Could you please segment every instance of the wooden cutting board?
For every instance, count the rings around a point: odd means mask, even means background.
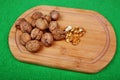
[[[99,71],[105,67],[111,60],[113,57],[115,53],[116,47],[116,40],[115,33],[111,25],[103,16],[96,12],[88,10],[75,9],[69,8],[60,7],[50,6],[38,6],[29,10],[22,14],[19,18],[24,18],[28,20],[29,21],[31,21],[30,17],[34,12],[39,11],[45,14],[50,14],[48,13],[52,10],[56,10],[59,11],[61,16],[58,22],[61,28],[64,28],[69,25],[74,26],[79,26],[85,28],[86,32],[86,34],[81,38],[81,42],[76,46],[74,46],[70,43],[65,42],[65,40],[59,41],[55,41],[53,45],[50,47],[43,47],[39,52],[35,53],[34,54],[27,51],[19,42],[19,37],[21,33],[19,30],[16,30],[15,25],[14,23],[13,26],[11,28],[9,36],[9,46],[12,53],[15,58],[21,61],[31,63],[53,67],[58,68],[76,71],[83,72],[91,73],[95,73]]]

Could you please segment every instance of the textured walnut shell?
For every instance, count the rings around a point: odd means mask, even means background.
[[[52,45],[53,41],[53,37],[51,33],[46,33],[42,35],[41,42],[47,47]]]
[[[34,28],[31,32],[31,38],[33,39],[40,40],[42,36],[43,32],[39,29],[38,28]]]
[[[54,19],[55,21],[58,20],[59,16],[60,16],[58,11],[54,10],[53,9],[50,13],[50,15],[53,21]]]
[[[59,28],[58,23],[55,21],[51,21],[49,24],[49,29],[51,33],[52,31]]]
[[[35,40],[30,40],[32,41],[28,41],[26,44],[26,46],[25,46],[28,51],[32,52],[36,52],[40,50],[41,45],[39,41]]]
[[[44,18],[47,20],[48,24],[51,20],[51,17],[49,15],[45,15]]]
[[[20,43],[23,45],[25,45],[27,42],[31,40],[31,38],[29,34],[27,33],[22,33],[20,36]]]
[[[32,27],[29,22],[25,21],[22,21],[20,24],[20,28],[22,32],[25,32],[30,33],[32,29]]]
[[[48,24],[46,20],[44,19],[40,19],[36,20],[36,27],[40,29],[40,30],[44,30],[48,28]]]
[[[32,14],[31,18],[36,20],[37,19],[41,18],[43,14],[40,12],[36,12]]]
[[[27,21],[23,18],[19,18],[15,23],[16,28],[19,29],[20,29],[20,24],[25,21]]]
[[[36,26],[35,22],[36,24],[36,20],[32,20],[31,23],[32,27],[35,28]]]
[[[52,31],[53,37],[55,40],[61,40],[65,39],[65,31],[64,31],[60,29],[56,29]]]

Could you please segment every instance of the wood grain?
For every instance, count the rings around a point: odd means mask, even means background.
[[[55,41],[53,45],[50,47],[43,47],[39,52],[35,53],[34,54],[27,51],[24,46],[22,46],[19,42],[19,37],[22,31],[16,30],[14,23],[10,31],[9,38],[9,46],[12,53],[15,58],[21,61],[42,65],[58,68],[76,71],[91,73],[95,73],[99,71],[105,67],[111,60],[113,57],[115,53],[116,47],[116,39],[114,31],[111,25],[103,16],[96,12],[88,10],[75,9],[69,8],[60,7],[50,6],[38,6],[29,10],[22,14],[19,18],[26,18],[30,23],[31,21],[31,17],[30,19],[31,14],[37,11],[39,11],[45,14],[50,14],[48,13],[52,10],[56,10],[59,11],[61,16],[58,22],[61,28],[64,28],[69,25],[74,26],[79,26],[85,28],[86,32],[86,33],[81,39],[81,41],[78,46],[74,46],[70,43],[66,43],[64,40],[60,41]]]

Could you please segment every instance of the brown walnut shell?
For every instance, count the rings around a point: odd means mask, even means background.
[[[40,19],[36,20],[36,27],[40,29],[40,30],[44,30],[48,28],[48,24],[46,20],[44,19]]]
[[[33,39],[40,40],[42,36],[43,32],[39,29],[38,28],[34,28],[31,32],[31,38]]]
[[[58,11],[54,10],[53,9],[50,13],[50,15],[53,21],[54,19],[55,21],[58,20],[59,16],[60,16]]]
[[[44,18],[47,20],[48,24],[51,20],[51,17],[49,15],[45,15]]]
[[[15,23],[16,28],[19,29],[20,29],[20,24],[25,21],[27,21],[23,18],[19,18]]]
[[[52,31],[59,28],[58,23],[55,21],[51,21],[49,24],[49,29],[51,33]]]
[[[22,32],[25,32],[30,33],[32,29],[32,27],[29,22],[25,21],[21,21],[23,22],[20,22],[20,28]]]
[[[43,14],[40,12],[36,12],[32,14],[31,18],[35,20],[41,18]]]
[[[53,37],[55,40],[61,40],[65,39],[65,31],[64,31],[60,29],[56,29],[52,31]]]
[[[32,20],[31,23],[32,27],[35,28],[36,26],[35,22],[36,24],[36,20]]]
[[[41,41],[46,47],[51,46],[53,42],[53,37],[51,33],[44,33],[42,36]]]
[[[36,52],[40,50],[40,47],[42,47],[39,41],[35,40],[31,40],[27,42],[25,47],[26,47],[27,50],[31,52]]]
[[[20,36],[20,43],[23,45],[25,45],[27,42],[31,40],[31,38],[29,34],[27,33],[22,33]]]

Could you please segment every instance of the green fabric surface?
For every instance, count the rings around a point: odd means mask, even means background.
[[[120,0],[0,0],[0,42],[0,80],[120,80],[120,57],[120,36],[119,38],[120,30],[120,9],[119,4],[120,6]],[[42,66],[21,62],[15,59],[11,53],[10,49],[9,48],[8,40],[9,32],[13,24],[18,17],[24,12],[29,9],[39,5],[49,5],[67,7],[73,8],[84,9],[93,10],[98,12],[107,18],[110,23],[112,24],[116,34],[117,42],[117,46],[116,53],[110,64],[101,71],[95,74],[89,74],[78,72],[71,71],[58,69]]]

